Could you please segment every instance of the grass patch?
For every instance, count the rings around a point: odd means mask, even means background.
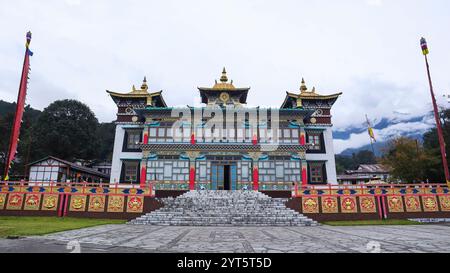
[[[9,216],[0,216],[0,237],[15,236],[20,236],[43,235],[56,232],[71,230],[107,224],[121,224],[127,222],[124,220],[98,219],[85,218],[57,217],[31,217]]]
[[[368,220],[346,221],[333,221],[323,222],[323,224],[333,226],[359,226],[380,225],[419,225],[423,223],[421,223],[412,221],[405,219],[388,219],[384,220]]]

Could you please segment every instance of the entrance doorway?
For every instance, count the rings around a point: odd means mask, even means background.
[[[235,164],[224,164],[218,163],[220,164],[212,164],[211,169],[212,167],[211,174],[211,183],[212,181],[211,190],[236,190],[237,170]]]

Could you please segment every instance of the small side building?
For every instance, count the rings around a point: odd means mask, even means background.
[[[372,181],[388,182],[390,178],[390,173],[388,168],[380,164],[363,164],[358,166],[357,170],[345,170],[345,174],[337,176],[338,183],[342,185],[352,185],[364,183],[368,183]]]
[[[105,173],[71,162],[51,156],[48,156],[44,158],[29,164],[29,182],[64,182],[68,181],[73,182],[109,182],[109,175]]]

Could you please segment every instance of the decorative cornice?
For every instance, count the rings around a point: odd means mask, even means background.
[[[178,143],[150,143],[148,144],[140,144],[142,150],[157,151],[180,151],[180,153],[183,151],[200,151],[209,152],[220,151],[218,152],[226,151],[241,152],[245,153],[252,152],[264,152],[264,147],[267,145],[256,145],[243,143],[229,144],[200,144]],[[301,152],[307,150],[307,145],[289,145],[281,144],[283,145],[278,145],[276,151],[285,152]]]

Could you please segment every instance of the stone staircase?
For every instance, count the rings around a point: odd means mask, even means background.
[[[142,216],[129,222],[128,224],[178,226],[311,226],[318,225],[316,222],[284,206],[287,199],[275,199],[256,191],[205,191],[190,191],[176,198],[168,198],[162,199],[164,206],[160,209]]]

